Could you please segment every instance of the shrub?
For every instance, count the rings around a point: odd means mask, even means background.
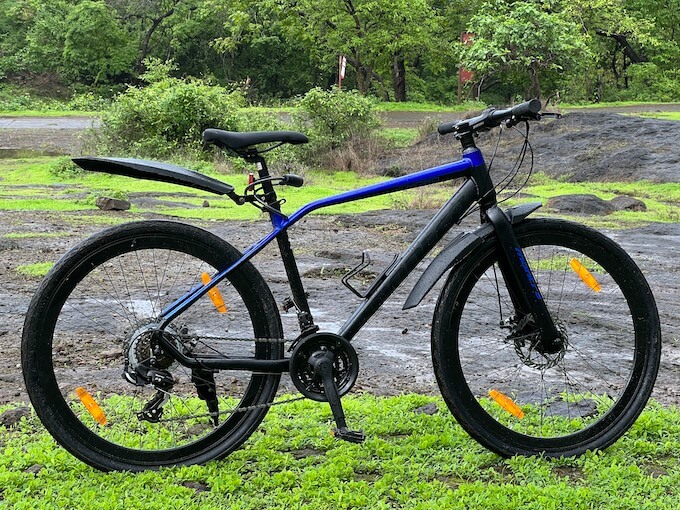
[[[52,175],[59,178],[71,178],[83,175],[85,171],[79,167],[72,161],[70,157],[65,156],[58,158],[51,163],[48,168],[48,172]]]
[[[130,87],[113,101],[111,107],[103,113],[100,143],[108,150],[116,150],[149,157],[166,157],[179,153],[198,153],[201,146],[201,132],[210,127],[232,130],[238,130],[238,109],[243,103],[242,96],[237,92],[230,92],[222,87],[210,85],[198,79],[181,80],[155,70],[143,77],[155,80],[146,87]]]
[[[318,161],[319,156],[334,151],[345,149],[358,139],[370,138],[380,124],[373,99],[361,96],[357,91],[343,91],[336,89],[325,91],[319,88],[313,88],[298,103],[299,111],[295,117],[299,130],[307,132],[310,138],[310,143],[306,148],[306,156],[313,161]]]

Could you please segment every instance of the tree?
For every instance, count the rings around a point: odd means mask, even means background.
[[[553,77],[566,69],[571,70],[577,67],[581,67],[590,54],[578,25],[562,12],[545,10],[543,6],[529,1],[509,2],[505,0],[498,0],[483,5],[480,10],[469,22],[468,30],[475,34],[472,45],[460,47],[463,65],[474,72],[482,80],[499,73],[504,73],[506,80],[519,78],[524,84],[524,98],[542,97],[542,79]]]
[[[93,1],[87,0],[80,3],[70,11],[66,19],[68,29],[65,35],[62,74],[71,79],[95,84],[130,70],[134,61],[134,47],[130,42],[117,17],[115,11],[111,9],[102,1]]]
[[[297,37],[306,43],[306,47],[320,53],[320,57],[329,71],[335,70],[338,55],[345,55],[357,89],[364,95],[375,89],[385,98],[391,88],[396,100],[406,100],[406,72],[409,61],[415,60],[420,53],[427,51],[433,41],[431,37],[436,25],[435,11],[430,7],[427,0],[288,0],[281,3],[281,14],[287,17],[288,25]]]

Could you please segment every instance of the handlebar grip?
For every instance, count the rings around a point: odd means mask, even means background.
[[[304,179],[300,176],[293,174],[284,174],[281,179],[279,185],[286,185],[296,187],[301,187],[304,183]]]
[[[530,99],[532,100],[523,103],[512,108],[512,115],[516,117],[533,116],[540,112],[542,105],[540,100],[536,99]]]
[[[441,135],[445,135],[449,133],[453,132],[455,127],[460,121],[456,120],[457,121],[452,121],[440,124],[437,129],[438,133]]]

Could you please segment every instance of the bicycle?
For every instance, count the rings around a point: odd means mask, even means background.
[[[475,144],[475,134],[503,125],[514,126],[541,118],[539,101],[533,100],[505,110],[488,109],[473,119],[441,124],[439,134],[451,133],[463,144],[461,160],[311,202],[289,216],[283,215],[274,185],[302,186],[303,178],[292,174],[270,176],[263,153],[281,145],[307,143],[306,135],[290,131],[237,133],[211,129],[203,133],[204,142],[235,153],[257,167],[257,173],[240,196],[230,184],[177,166],[135,159],[86,157],[73,160],[84,169],[176,183],[227,196],[239,204],[252,204],[270,215],[272,232],[241,253],[226,241],[197,227],[172,221],[147,220],[115,226],[89,238],[64,255],[44,279],[29,306],[22,338],[22,366],[27,389],[36,413],[56,440],[72,454],[97,469],[135,471],[201,463],[222,458],[241,446],[256,429],[275,400],[281,375],[288,372],[301,396],[330,404],[338,438],[361,443],[364,433],[348,428],[341,400],[358,378],[358,357],[350,341],[413,269],[464,216],[478,209],[482,225],[476,230],[458,235],[434,257],[407,297],[404,310],[417,306],[441,277],[445,279],[434,313],[431,340],[435,377],[450,412],[473,438],[499,455],[573,456],[612,445],[634,423],[650,396],[660,362],[661,336],[656,304],[644,276],[624,250],[604,235],[582,225],[558,219],[528,218],[541,204],[522,204],[502,211],[484,157]],[[314,321],[286,230],[312,211],[332,205],[459,178],[465,180],[406,249],[362,293],[343,280],[362,300],[337,333],[320,331]],[[285,306],[296,310],[301,333],[291,341],[284,339],[278,307],[266,282],[250,260],[276,239],[292,294]],[[89,343],[93,360],[76,359],[71,351],[76,342]]]

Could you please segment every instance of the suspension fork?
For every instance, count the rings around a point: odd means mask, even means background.
[[[563,340],[551,317],[539,288],[513,230],[512,224],[503,212],[496,204],[485,210],[486,217],[493,226],[498,239],[499,257],[499,267],[503,278],[506,284],[516,311],[521,316],[529,315],[533,318],[541,333],[539,344],[537,348],[538,352],[554,353],[559,352],[563,346]]]

